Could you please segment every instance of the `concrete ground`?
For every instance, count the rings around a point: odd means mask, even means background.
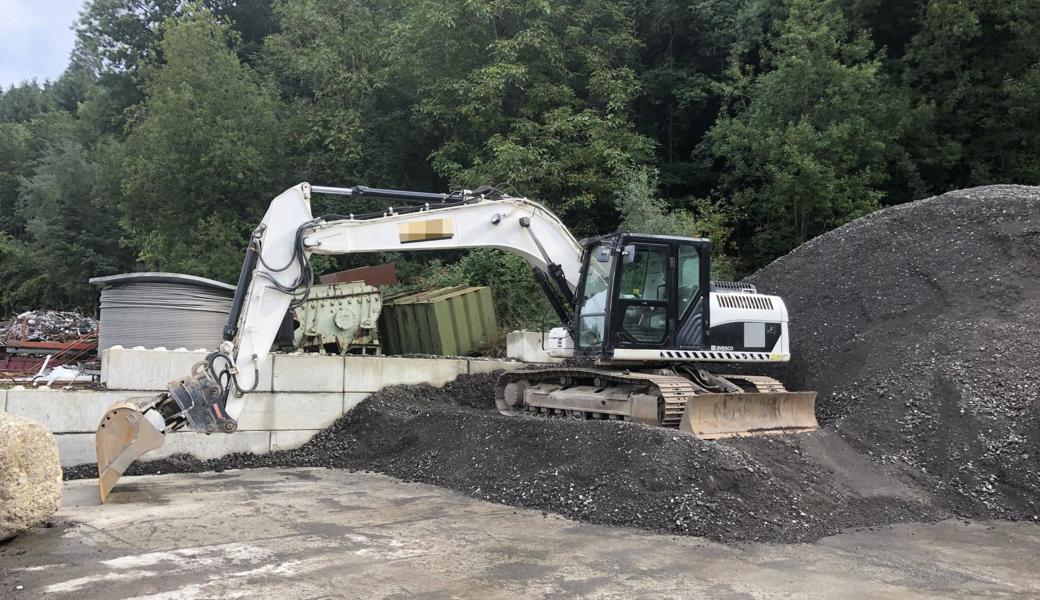
[[[582,525],[555,516],[483,502],[432,486],[403,483],[381,475],[317,469],[267,469],[124,478],[106,506],[97,505],[95,481],[67,482],[64,505],[49,528],[37,528],[0,546],[0,598],[278,598],[619,598],[899,598],[1040,597],[1040,526],[1025,523],[952,521],[931,525],[915,524],[844,533],[811,544],[727,546],[694,538],[679,538],[627,529]]]

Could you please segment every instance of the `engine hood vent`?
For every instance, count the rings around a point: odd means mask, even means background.
[[[720,307],[739,309],[762,310],[773,310],[774,307],[771,298],[767,296],[739,294],[716,294]]]

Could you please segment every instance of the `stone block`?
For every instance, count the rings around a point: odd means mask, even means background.
[[[509,371],[522,369],[527,366],[527,363],[517,361],[495,360],[489,359],[485,360],[477,359],[468,359],[468,374],[489,373],[498,370],[505,370]]]
[[[149,392],[69,390],[29,389],[29,390],[8,390],[7,412],[33,420],[43,425],[53,433],[94,433],[108,406],[118,401],[123,401],[135,396],[152,396]]]
[[[166,389],[168,382],[190,375],[192,367],[209,353],[205,351],[146,349],[139,348],[129,349],[116,346],[105,350],[102,357],[102,371],[101,380],[109,390],[137,390],[162,391]],[[256,391],[271,391],[271,357],[269,356],[261,366]]]
[[[361,402],[370,396],[371,392],[344,392],[343,410],[343,414],[345,414],[356,407]]]
[[[272,389],[276,392],[343,392],[344,365],[343,357],[339,356],[308,354],[279,354],[274,356]]]
[[[238,418],[238,431],[263,430],[287,430],[320,429],[328,426],[343,414],[343,392],[277,392],[275,393],[255,393],[246,395],[244,408]]]
[[[271,451],[285,450],[297,448],[304,444],[321,430],[279,430],[271,432]]]
[[[551,357],[543,347],[543,334],[539,331],[520,330],[507,333],[506,346],[506,355],[510,358],[530,363],[541,363],[560,362],[565,359]]]
[[[0,540],[4,540],[43,522],[59,509],[61,504],[62,480],[58,449],[50,432],[42,424],[0,411]]]
[[[345,360],[345,369],[344,390],[348,392],[375,392],[386,386],[404,384],[417,384],[424,383],[439,387],[463,374],[469,373],[466,359],[434,359],[416,358],[347,356]]]

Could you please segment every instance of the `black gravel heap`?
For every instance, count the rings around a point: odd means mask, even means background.
[[[1036,520],[1040,514],[1040,192],[1040,188],[1002,185],[962,190],[874,213],[811,241],[763,269],[750,279],[763,291],[783,296],[790,312],[793,360],[782,375],[789,389],[818,390],[817,412],[823,424],[873,460],[932,475],[935,492],[971,516]]]
[[[236,454],[205,461],[183,456],[131,465],[127,475],[288,466],[314,466],[377,471],[405,480],[439,485],[495,502],[536,508],[595,523],[632,526],[731,541],[748,540],[801,541],[815,539],[847,527],[936,519],[949,515],[928,500],[908,495],[853,492],[848,482],[804,448],[843,443],[827,431],[804,437],[784,437],[717,443],[706,442],[673,430],[621,423],[501,416],[493,408],[495,375],[464,376],[440,389],[427,386],[392,386],[372,396],[300,448],[263,455]],[[96,477],[94,466],[67,469],[66,478]]]

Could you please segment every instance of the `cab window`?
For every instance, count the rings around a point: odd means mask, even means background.
[[[690,245],[679,245],[677,266],[678,276],[677,286],[678,290],[678,314],[680,318],[684,317],[690,305],[697,299],[700,289],[700,255],[696,246]]]
[[[624,261],[620,278],[619,299],[621,335],[629,341],[644,344],[658,344],[664,340],[668,332],[668,246],[632,243],[624,248]]]

